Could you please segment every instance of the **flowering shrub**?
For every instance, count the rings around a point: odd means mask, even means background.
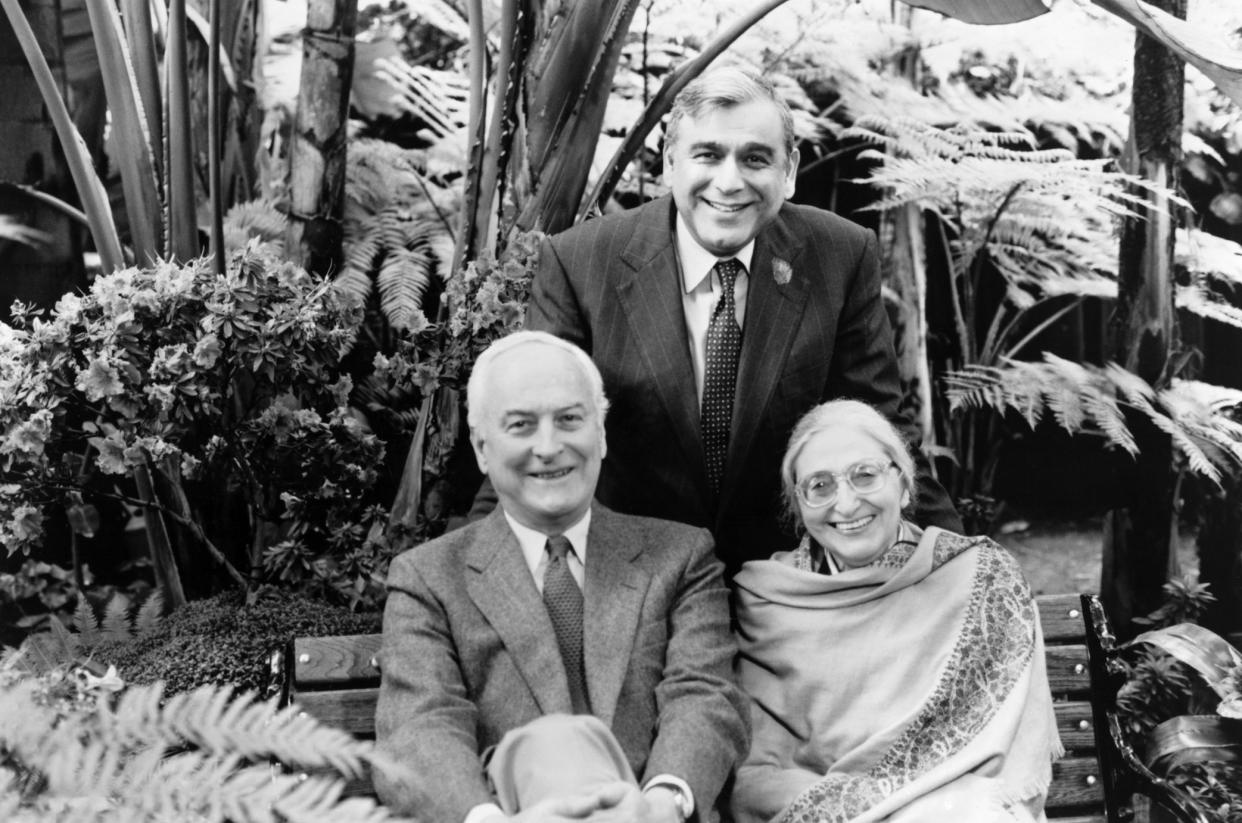
[[[235,256],[224,276],[215,275],[206,261],[125,270],[97,279],[88,293],[64,295],[49,314],[15,305],[13,327],[0,324],[0,537],[10,553],[39,547],[50,507],[98,494],[139,502],[126,476],[143,466],[161,478],[159,508],[207,545],[201,510],[224,494],[240,496],[249,512],[246,535],[229,534],[228,545],[246,547],[251,575],[326,586],[356,602],[368,592],[370,567],[353,559],[341,565],[334,556],[365,548],[383,555],[383,535],[358,532],[378,516],[369,497],[385,447],[348,406],[352,383],[338,368],[359,323],[362,309],[325,282],[287,263],[265,257],[251,248]],[[295,563],[287,552],[263,555],[264,548],[283,542],[297,550]]]

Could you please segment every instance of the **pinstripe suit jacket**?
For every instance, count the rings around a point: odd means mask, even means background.
[[[545,330],[574,342],[590,353],[601,371],[612,404],[607,421],[608,451],[596,498],[619,511],[676,520],[711,528],[728,571],[794,544],[792,533],[781,527],[779,465],[789,435],[798,418],[816,404],[832,398],[857,398],[874,404],[918,444],[917,428],[899,412],[901,394],[889,323],[882,302],[875,233],[826,211],[787,203],[756,238],[728,456],[718,502],[712,500],[706,475],[693,370],[683,311],[673,229],[674,201],[668,195],[638,208],[587,222],[552,238],[543,246],[525,327]],[[927,475],[925,461],[920,476],[918,522],[960,531],[962,526],[944,490]]]
[[[408,769],[404,775],[374,771],[377,794],[397,812],[427,823],[460,823],[473,806],[492,801],[479,756],[510,730],[548,713],[571,712],[568,684],[552,625],[515,536],[499,508],[485,518],[400,555],[390,567],[380,662],[382,677],[376,720],[377,740],[382,750]],[[587,685],[594,714],[611,728],[640,781],[662,773],[687,780],[706,821],[725,780],[748,751],[750,710],[733,680],[732,664],[736,646],[730,632],[727,593],[708,532],[676,523],[616,514],[597,504],[589,527],[584,582],[584,648]]]

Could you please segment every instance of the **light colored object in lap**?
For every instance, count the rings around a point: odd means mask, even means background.
[[[602,785],[620,780],[636,784],[635,777],[615,736],[599,719],[591,715],[552,714],[542,717],[508,732],[492,752],[486,766],[488,776],[499,805],[506,814],[512,815],[545,799],[583,793]]]

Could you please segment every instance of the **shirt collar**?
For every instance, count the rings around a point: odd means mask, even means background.
[[[705,249],[696,241],[679,211],[675,223],[675,234],[684,292],[689,293],[695,290],[710,274],[712,269],[720,259]],[[738,260],[744,267],[746,272],[750,272],[756,241],[753,239],[731,257]]]
[[[546,540],[551,536],[525,526],[516,521],[506,510],[504,516],[520,545],[525,561],[533,576],[539,564],[544,559]],[[588,531],[591,518],[591,511],[589,507],[582,518],[561,533],[569,540],[574,554],[585,568],[585,553]]]

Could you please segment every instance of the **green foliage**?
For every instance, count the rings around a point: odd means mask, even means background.
[[[453,257],[454,238],[450,224],[458,207],[457,194],[441,188],[425,176],[412,153],[384,141],[363,139],[351,143],[346,188],[344,266],[336,279],[337,286],[365,302],[377,289],[380,307],[392,328],[417,334],[428,323],[423,311],[423,299],[433,280],[446,280]]]
[[[1188,763],[1173,767],[1165,777],[1170,783],[1185,792],[1205,811],[1209,820],[1218,823],[1242,823],[1242,767],[1237,764],[1203,763]]]
[[[1153,628],[1127,644],[1120,659],[1124,667],[1125,681],[1117,693],[1116,706],[1121,725],[1148,767],[1188,794],[1211,822],[1234,823],[1242,819],[1242,773],[1232,752],[1242,743],[1242,656],[1221,638],[1193,623],[1215,599],[1206,586],[1189,577],[1165,584],[1165,604],[1140,622]]]
[[[258,702],[251,693],[235,694],[231,687],[205,687],[166,698],[160,684],[132,687],[117,695],[124,686],[114,674],[98,679],[83,670],[59,666],[41,670],[28,664],[19,653],[0,662],[0,747],[0,814],[6,821],[137,821],[176,820],[226,821],[382,821],[391,818],[370,799],[341,800],[342,781],[322,775],[274,774],[270,759],[295,769],[326,769],[347,777],[361,774],[365,763],[393,769],[371,746],[341,731],[320,725],[293,706],[277,711],[274,702]]]
[[[487,252],[471,263],[462,274],[448,281],[445,297],[450,308],[447,323],[432,326],[402,343],[397,358],[376,357],[376,375],[385,376],[394,385],[414,385],[426,396],[441,386],[463,390],[476,357],[495,340],[521,328],[525,317],[525,305],[537,263],[542,232],[517,233],[498,260]]]
[[[947,393],[953,410],[989,408],[1002,413],[1016,411],[1031,428],[1049,412],[1060,427],[1071,433],[1093,431],[1103,435],[1111,445],[1137,455],[1137,446],[1125,420],[1125,409],[1141,415],[1169,436],[1190,470],[1220,483],[1222,469],[1242,467],[1242,427],[1228,415],[1228,409],[1242,403],[1242,394],[1188,381],[1175,381],[1167,388],[1159,391],[1113,363],[1104,368],[1074,363],[1046,353],[1041,363],[1006,360],[999,366],[972,365],[946,376]]]
[[[1008,284],[1008,312],[1029,308],[1041,299],[1062,294],[1107,296],[1115,293],[1115,219],[1132,214],[1144,202],[1133,191],[1148,185],[1136,177],[1111,169],[1112,160],[1079,160],[1063,149],[1035,150],[1032,136],[1025,132],[991,132],[968,128],[940,129],[909,120],[887,120],[862,117],[846,134],[882,148],[883,152],[869,155],[884,162],[866,181],[884,191],[882,199],[869,208],[883,210],[913,203],[938,215],[950,231],[954,272],[960,277],[971,273],[983,253]]]
[[[91,652],[95,660],[116,665],[125,680],[136,683],[164,682],[167,693],[185,692],[206,684],[232,684],[241,689],[261,689],[266,681],[268,654],[295,636],[323,636],[377,632],[381,626],[379,613],[355,613],[310,597],[269,587],[260,591],[257,598],[249,604],[241,591],[225,592],[207,599],[188,603],[142,635],[96,645]]]
[[[47,623],[50,614],[68,620],[79,596],[71,570],[27,557],[14,573],[0,573],[0,624],[23,631],[32,630]],[[5,636],[5,644],[17,645],[20,638]],[[90,569],[84,569],[84,581],[88,586],[91,581]]]
[[[361,547],[378,552],[379,541],[351,541],[355,526],[376,520],[372,491],[385,446],[348,407],[352,384],[339,363],[354,339],[362,309],[328,283],[251,249],[236,255],[226,275],[216,276],[205,261],[125,270],[96,280],[87,294],[63,296],[49,317],[18,307],[14,327],[0,326],[0,457],[5,493],[0,501],[0,537],[10,552],[29,551],[41,542],[45,507],[60,504],[66,492],[94,495],[91,478],[113,476],[110,494],[133,502],[123,477],[137,467],[152,466],[174,490],[161,504],[163,511],[206,543],[208,538],[196,522],[196,508],[230,492],[240,494],[249,508],[252,532],[241,545],[292,540],[326,589],[344,592],[354,602],[374,594],[369,568],[359,579],[357,559],[338,565],[331,555]],[[295,583],[301,580],[279,564],[263,567],[272,575]]]

